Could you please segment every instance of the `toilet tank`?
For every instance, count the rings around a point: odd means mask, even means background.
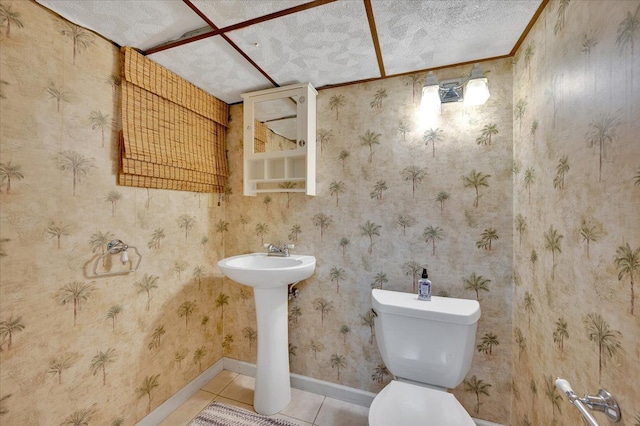
[[[443,388],[454,388],[460,384],[469,371],[475,347],[477,323],[480,316],[480,307],[478,301],[434,296],[428,301],[418,300],[416,294],[374,289],[372,293],[372,305],[377,316],[375,320],[375,333],[379,350],[386,367],[396,377]]]

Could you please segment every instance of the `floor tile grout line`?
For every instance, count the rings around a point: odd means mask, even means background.
[[[243,401],[239,401],[235,399],[226,397],[227,396],[222,395],[222,394],[226,388],[230,386],[238,377],[242,376],[241,374],[235,373],[236,374],[231,381],[230,381],[225,385],[222,388],[216,395],[219,397],[225,398],[228,399],[239,402],[244,403]]]
[[[244,401],[233,398],[222,394],[227,388],[228,387],[240,377],[251,377],[249,376],[248,376],[236,373],[235,377],[226,385],[223,388],[218,395],[218,397],[220,397],[246,405],[253,405],[252,403],[248,403]],[[255,388],[253,388],[252,391],[255,391]]]
[[[233,383],[237,378],[243,376],[235,372],[235,376],[225,385],[224,385],[222,389],[220,390],[219,395],[221,395],[223,391]]]
[[[216,394],[211,392],[205,391],[206,392],[213,395],[215,397],[208,401],[204,408],[203,408],[196,413],[189,421],[184,424],[184,426],[188,426],[190,422],[191,422],[197,418],[204,409],[208,406],[215,400]]]
[[[281,411],[275,414],[279,414],[296,420],[302,421],[306,423],[310,423],[313,425],[319,413],[325,398],[327,398],[323,395],[315,394],[314,395],[322,396],[323,399],[319,407],[314,416],[313,420],[310,422],[305,419],[297,417],[292,415],[286,414]],[[293,397],[292,400],[293,402]]]
[[[322,406],[323,406],[326,400],[326,395],[323,395],[323,398],[319,408],[318,407],[318,411],[316,413],[312,422],[313,425],[316,425],[316,421],[318,417],[321,410],[322,410]]]

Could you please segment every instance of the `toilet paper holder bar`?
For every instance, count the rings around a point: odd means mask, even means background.
[[[597,395],[593,396],[586,394],[581,398],[576,395],[568,381],[564,379],[557,378],[555,382],[556,387],[562,391],[567,397],[570,403],[576,407],[589,426],[600,426],[587,409],[603,412],[611,422],[618,423],[621,419],[621,413],[619,405],[611,393],[604,389],[600,389]]]

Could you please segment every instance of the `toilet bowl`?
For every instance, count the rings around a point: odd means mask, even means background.
[[[370,407],[369,414],[369,426],[432,426],[475,426],[474,421],[453,395],[443,390],[437,390],[393,380],[376,396]]]
[[[372,294],[372,304],[375,315],[375,334],[379,350],[386,367],[397,379],[392,381],[374,398],[369,411],[369,426],[475,426],[474,421],[454,396],[446,391],[459,385],[469,371],[474,350],[477,325],[480,314],[480,306],[476,300],[435,297],[430,301],[419,301],[415,294],[373,289]]]

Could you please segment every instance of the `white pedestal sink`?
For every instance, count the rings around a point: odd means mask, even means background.
[[[288,405],[291,399],[289,366],[288,329],[288,285],[309,278],[315,271],[316,257],[304,255],[291,255],[287,257],[269,256],[265,253],[253,253],[226,258],[218,262],[218,266],[227,277],[241,284],[253,287],[256,309],[258,335],[256,377],[254,396],[254,409],[261,414],[270,415],[278,412]]]

